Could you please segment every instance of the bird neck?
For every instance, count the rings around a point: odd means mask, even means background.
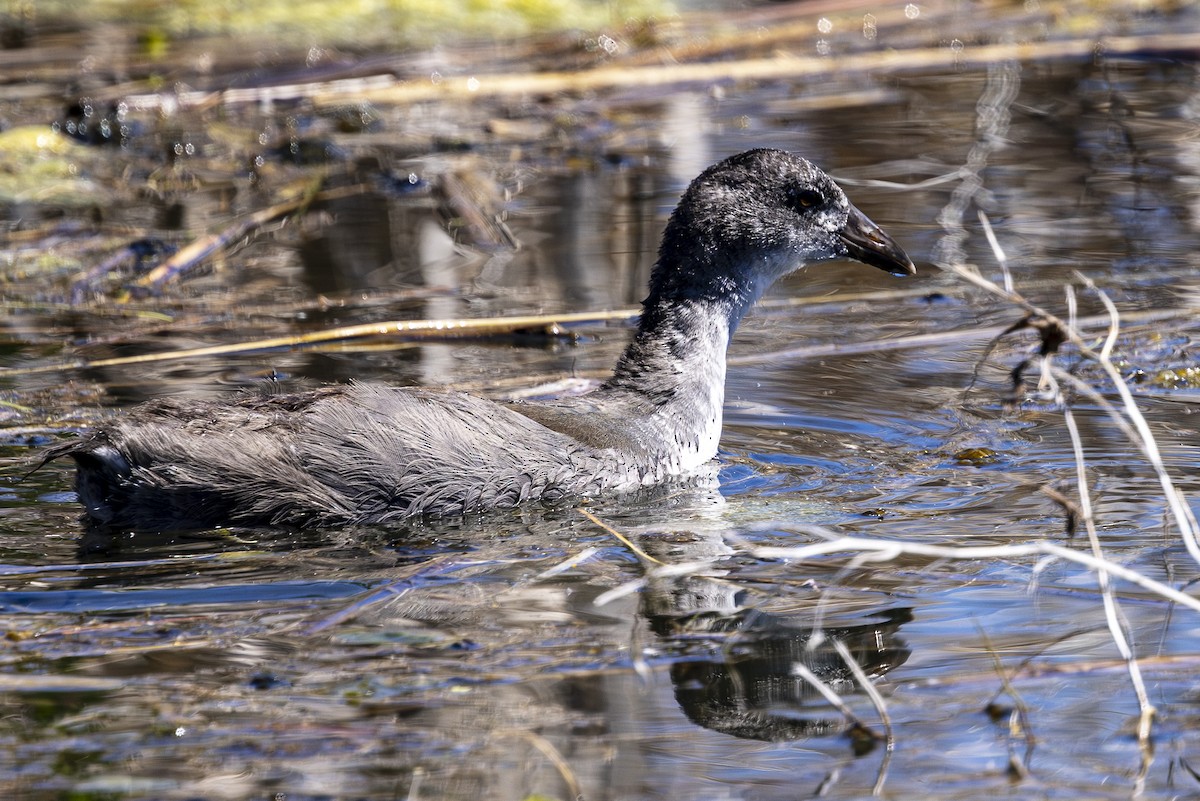
[[[736,325],[728,308],[701,300],[659,302],[647,299],[638,331],[619,361],[613,375],[600,391],[632,399],[644,415],[639,427],[646,452],[660,454],[669,473],[692,471],[716,456],[721,431],[726,369],[725,359],[732,325]]]
[[[683,223],[678,210],[666,228],[635,337],[625,351],[606,387],[636,391],[652,399],[656,404],[693,403],[699,398],[713,398],[718,412],[723,400],[726,350],[743,315],[753,306],[770,282],[755,279],[756,271],[731,262],[745,260],[747,255],[715,246],[706,227],[693,235]]]
[[[652,299],[646,300],[637,332],[619,360],[608,385],[639,391],[662,403],[681,388],[724,380],[726,350],[736,321],[725,304],[698,300],[657,302]]]

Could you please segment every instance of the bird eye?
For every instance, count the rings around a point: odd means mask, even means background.
[[[825,201],[820,192],[810,189],[793,189],[790,193],[793,201],[797,207],[807,209],[821,205]]]

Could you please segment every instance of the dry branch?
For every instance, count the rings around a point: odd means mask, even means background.
[[[1,369],[0,375],[25,375],[169,361],[193,358],[203,358],[278,349],[293,348],[328,342],[386,336],[425,340],[441,340],[454,338],[494,336],[533,329],[553,330],[557,325],[573,323],[594,323],[627,319],[637,313],[633,309],[604,312],[466,319],[416,320],[385,321],[347,326],[301,334],[183,350],[95,360],[85,360],[21,368]]]
[[[1200,50],[1200,33],[1185,32],[1142,36],[1088,37],[1021,43],[1003,43],[955,48],[948,46],[907,50],[883,50],[843,55],[819,56],[785,55],[729,61],[641,66],[618,65],[585,71],[464,75],[404,81],[389,74],[332,81],[208,91],[130,95],[125,100],[136,109],[153,109],[164,105],[190,107],[307,99],[319,107],[339,107],[355,103],[405,104],[435,100],[474,99],[486,96],[549,95],[635,87],[653,87],[733,81],[809,78],[835,73],[873,72],[890,74],[931,69],[949,71],[1006,61],[1047,61],[1082,58],[1101,53],[1112,55]]]

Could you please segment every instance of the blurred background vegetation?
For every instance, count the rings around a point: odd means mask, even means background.
[[[57,19],[78,24],[82,17],[92,24],[136,24],[141,28],[143,40],[149,49],[165,48],[172,39],[200,35],[238,38],[269,37],[278,45],[306,45],[317,35],[325,46],[372,48],[415,45],[423,46],[475,36],[510,37],[564,29],[594,29],[671,14],[671,5],[664,0],[469,0],[271,0],[259,2],[231,2],[227,0],[96,0],[83,4],[69,0],[51,0],[10,4],[9,18],[26,20],[36,15],[44,21]]]

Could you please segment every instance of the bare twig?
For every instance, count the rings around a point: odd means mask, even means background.
[[[1112,322],[1109,335],[1096,359],[1122,400],[1124,412],[1138,433],[1137,441],[1159,480],[1167,502],[1188,552],[1196,562],[1200,565],[1200,544],[1197,540],[1197,532],[1193,524],[1190,510],[1181,493],[1176,488],[1167,471],[1157,444],[1149,425],[1133,397],[1128,385],[1110,358],[1115,341],[1120,318],[1118,310],[1107,294],[1099,290],[1084,276],[1080,276],[1097,295],[1111,316]]]
[[[1003,285],[1006,292],[1014,292],[1013,278],[1009,269],[1006,255],[1001,247],[988,218],[984,211],[978,210],[978,216],[986,237],[992,250],[1003,277]]]
[[[583,790],[575,773],[561,753],[547,738],[531,730],[506,729],[495,732],[496,737],[505,735],[518,739],[525,740],[540,752],[555,768],[567,786],[570,799],[584,799]]]
[[[646,553],[638,547],[622,533],[601,521],[598,517],[581,507],[576,510],[595,525],[604,530],[623,544],[642,561],[661,566],[665,564],[660,560]]]
[[[841,657],[875,707],[886,733],[887,748],[889,751],[893,750],[895,745],[891,721],[883,697],[870,679],[855,659],[844,642],[835,637],[831,639],[831,644]]]
[[[346,326],[299,335],[268,338],[253,341],[134,356],[44,365],[26,368],[0,369],[0,375],[24,375],[209,357],[268,350],[300,347],[325,342],[383,336],[423,339],[443,339],[493,335],[538,327],[550,327],[559,324],[625,319],[635,315],[637,311],[626,310],[550,315],[539,315],[470,319],[441,319],[384,321]]]
[[[1200,37],[1189,32],[1148,36],[1086,37],[973,46],[964,50],[940,47],[901,51],[892,49],[832,56],[784,56],[633,67],[621,64],[580,72],[539,72],[484,75],[468,74],[405,81],[386,74],[331,81],[205,91],[169,92],[126,95],[125,100],[134,109],[151,109],[166,105],[184,107],[255,103],[308,98],[318,106],[343,106],[360,103],[400,104],[436,100],[473,100],[487,96],[556,94],[593,91],[617,87],[659,87],[677,84],[765,80],[853,72],[897,73],[908,70],[926,70],[937,67],[954,70],[973,64],[1076,58],[1093,54],[1100,47],[1108,54],[1184,51],[1196,48]]]
[[[1190,509],[1168,474],[1150,428],[1133,399],[1130,389],[1110,359],[1119,334],[1120,317],[1113,301],[1081,273],[1075,277],[1099,297],[1109,316],[1105,340],[1098,351],[1082,340],[1077,327],[1074,287],[1066,286],[1067,322],[1031,303],[1015,290],[1005,254],[984,212],[978,217],[1004,279],[1002,288],[965,264],[963,215],[969,203],[985,192],[981,175],[990,153],[1008,132],[1009,110],[1019,84],[1019,72],[1014,65],[997,65],[989,69],[987,85],[977,104],[977,138],[961,171],[963,179],[938,218],[946,232],[937,247],[937,266],[1025,310],[1027,316],[1013,328],[1034,327],[1040,336],[1038,392],[1061,407],[1075,461],[1079,519],[1086,532],[1091,551],[1089,562],[1047,543],[1039,545],[1058,558],[1071,558],[1086,564],[1096,572],[1109,633],[1126,666],[1140,711],[1137,732],[1145,770],[1150,752],[1150,735],[1154,712],[1129,635],[1129,627],[1119,607],[1109,577],[1116,575],[1147,587],[1145,576],[1122,567],[1119,574],[1105,558],[1096,528],[1081,437],[1075,418],[1057,378],[1066,374],[1053,368],[1053,359],[1065,342],[1070,342],[1084,356],[1099,365],[1123,401],[1120,409],[1105,401],[1100,405],[1117,421],[1123,433],[1141,449],[1157,475],[1176,526],[1189,553],[1200,564],[1200,546]],[[1023,372],[1033,359],[1027,359],[1013,370],[1014,393],[1023,386]],[[1163,585],[1173,597],[1188,597],[1193,605],[1195,600]],[[1088,395],[1100,396],[1087,386]],[[1085,386],[1073,378],[1072,385]]]
[[[799,531],[822,538],[821,542],[796,547],[758,546],[740,542],[745,552],[762,559],[785,559],[804,562],[840,554],[851,557],[857,564],[871,564],[894,561],[906,556],[919,556],[937,560],[1019,559],[1033,557],[1045,557],[1032,569],[1040,573],[1052,563],[1061,560],[1077,563],[1095,571],[1102,569],[1112,576],[1136,585],[1156,595],[1200,613],[1200,600],[1125,566],[1047,541],[1036,541],[1020,544],[981,546],[946,546],[899,540],[839,536],[830,530],[814,526],[800,526]],[[667,565],[650,571],[645,577],[619,585],[597,597],[595,604],[601,606],[640,590],[651,579],[695,574],[710,568],[714,559]]]
[[[1009,717],[1010,766],[1024,779],[1028,774],[1028,762],[1036,742],[1032,729],[1028,707],[1012,682],[1012,675],[1006,670],[996,650],[993,646],[985,630],[980,625],[979,632],[986,645],[1002,687],[1001,691],[1009,696],[1013,703],[1013,707]],[[1018,758],[1011,745],[1014,735],[1020,733],[1026,744],[1025,757]],[[988,703],[988,710],[994,719],[999,715],[997,700],[999,693]],[[1018,669],[1026,664],[1022,662]]]
[[[792,664],[792,673],[807,682],[823,696],[827,702],[840,712],[852,726],[863,732],[870,733],[869,727],[865,726],[841,696],[805,665],[801,662],[797,661]]]
[[[458,571],[475,563],[471,562],[457,562],[447,558],[437,558],[403,570],[402,576],[357,598],[351,603],[331,613],[309,622],[300,629],[303,634],[311,635],[348,622],[369,609],[386,602],[393,601],[404,596],[422,580]]]
[[[543,571],[532,578],[532,582],[539,582],[553,577],[572,569],[576,566],[590,559],[598,553],[600,549],[593,547],[588,547],[553,566]]]
[[[274,220],[303,210],[313,203],[361,193],[363,187],[343,187],[317,192],[319,184],[314,184],[296,197],[245,216],[218,232],[201,237],[177,251],[169,258],[140,278],[136,283],[140,287],[156,288],[201,264],[214,254],[232,245]]]
[[[1107,571],[1102,568],[1096,571],[1108,627],[1114,643],[1127,665],[1140,710],[1138,733],[1139,742],[1144,744],[1149,741],[1150,727],[1155,711],[1149,700],[1144,681],[1126,632],[1128,626],[1114,596]],[[1081,517],[1093,555],[1099,559],[1104,557],[1096,529],[1088,486],[1082,442],[1074,416],[1068,406],[1064,405],[1062,414],[1071,439],[1077,471],[1077,483],[1080,502]]]

